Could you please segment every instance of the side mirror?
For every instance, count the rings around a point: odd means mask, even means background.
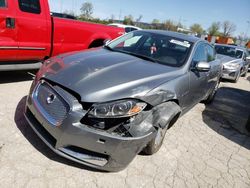
[[[103,43],[104,46],[108,45],[111,41],[110,39],[105,39]]]
[[[197,62],[196,69],[197,70],[202,72],[206,72],[209,71],[211,67],[209,63],[205,62],[199,62],[198,64]]]

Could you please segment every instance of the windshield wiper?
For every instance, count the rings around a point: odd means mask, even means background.
[[[139,54],[134,53],[125,51],[119,51],[122,52],[127,53],[127,54],[135,56],[142,59],[150,61],[156,63],[158,63],[158,61],[150,57]]]

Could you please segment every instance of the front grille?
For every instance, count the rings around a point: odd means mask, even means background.
[[[34,96],[41,109],[41,111],[45,117],[52,121],[52,122],[59,123],[63,121],[66,117],[69,111],[69,106],[61,96],[55,91],[45,82],[43,83],[42,83],[38,86]]]

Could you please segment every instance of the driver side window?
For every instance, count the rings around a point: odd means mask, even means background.
[[[192,67],[195,67],[198,62],[207,62],[207,55],[206,48],[204,43],[200,44],[199,43],[194,54],[192,61]]]

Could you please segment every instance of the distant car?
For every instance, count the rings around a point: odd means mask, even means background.
[[[248,71],[250,71],[250,49],[248,49],[248,51],[249,57],[248,55],[247,60],[249,64]]]
[[[37,135],[56,153],[71,160],[96,168],[108,171],[117,171],[125,168],[141,150],[147,154],[153,154],[159,150],[163,142],[166,132],[177,120],[180,116],[184,114],[201,101],[208,103],[212,101],[219,85],[221,68],[221,62],[215,59],[215,50],[208,42],[198,38],[174,32],[148,30],[129,33],[111,42],[106,47],[62,55],[47,60],[37,74],[32,86],[27,101],[25,116]]]
[[[117,23],[113,23],[111,24],[107,24],[110,26],[119,27],[120,28],[124,28],[126,33],[127,33],[137,30],[141,30],[141,28],[134,26],[130,25],[126,25]]]
[[[249,55],[248,51],[245,48],[237,46],[222,44],[215,44],[215,49],[217,53],[217,58],[220,59],[223,65],[223,69],[222,76],[223,79],[233,80],[236,83],[238,80],[240,76],[246,76],[249,67],[249,63],[247,58]]]

